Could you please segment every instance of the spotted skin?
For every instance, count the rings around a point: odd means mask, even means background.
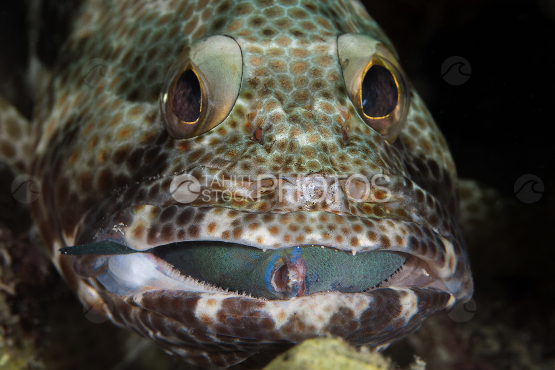
[[[7,165],[18,174],[28,173],[29,159],[32,152],[31,128],[28,121],[12,106],[0,96],[0,162]]]
[[[259,0],[255,1],[172,1],[85,0],[51,74],[52,81],[39,97],[33,119],[34,151],[29,162],[30,172],[42,182],[42,196],[31,205],[32,216],[57,268],[84,304],[123,327],[131,328],[193,364],[204,367],[226,368],[272,345],[332,334],[360,344],[382,347],[416,330],[426,316],[471,297],[473,287],[466,247],[457,223],[458,207],[456,171],[447,144],[417,93],[410,89],[410,105],[404,128],[395,142],[388,142],[361,119],[346,91],[337,46],[338,34],[358,33],[373,37],[394,53],[391,43],[358,1]],[[60,255],[58,249],[106,239],[117,240],[138,251],[180,241],[208,240],[238,243],[265,250],[306,245],[319,245],[356,254],[377,250],[403,252],[425,262],[440,284],[402,285],[391,282],[362,293],[323,292],[284,300],[267,300],[206,285],[200,291],[149,288],[127,295],[113,294],[97,279],[101,272],[91,269],[91,258]],[[237,41],[242,53],[242,80],[238,96],[228,116],[212,130],[189,140],[172,139],[165,128],[158,100],[166,72],[199,38],[225,34]],[[370,180],[374,175],[388,175],[386,185],[393,197],[390,202],[354,201],[347,196],[345,177],[357,174]],[[209,197],[200,197],[186,205],[171,196],[171,181],[183,173],[196,177]],[[261,177],[277,187],[258,198],[248,197],[261,184],[242,180],[242,176]],[[318,191],[324,182],[333,192],[322,199]],[[230,199],[218,195],[225,191],[235,195]],[[312,189],[298,197],[298,189]],[[185,276],[174,279],[191,283]]]

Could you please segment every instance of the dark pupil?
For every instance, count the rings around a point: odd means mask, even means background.
[[[183,72],[175,86],[173,101],[173,112],[177,118],[178,118],[182,121],[189,122],[194,122],[199,118],[201,101],[201,91],[200,84],[196,75],[192,70],[188,70]]]
[[[369,117],[384,117],[391,113],[396,107],[398,99],[397,87],[394,78],[387,68],[379,65],[374,65],[367,71],[362,84],[361,95],[363,111]]]

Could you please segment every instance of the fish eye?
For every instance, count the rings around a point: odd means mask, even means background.
[[[386,67],[379,65],[370,65],[365,74],[363,80],[360,93],[362,110],[365,116],[370,119],[384,118],[393,112],[399,99],[399,94],[396,81],[391,72]]]
[[[196,124],[200,116],[202,101],[202,90],[198,76],[193,69],[188,69],[181,74],[175,85],[173,90],[172,109],[175,116],[185,124]]]
[[[405,77],[392,52],[376,40],[366,35],[350,34],[343,34],[338,39],[338,51],[344,79],[349,96],[360,116],[367,125],[382,135],[387,142],[392,143],[398,136],[405,122],[409,105],[409,96]]]
[[[165,126],[170,135],[177,139],[189,139],[205,133],[222,123],[232,110],[240,89],[242,74],[242,56],[240,48],[235,40],[226,36],[214,36],[196,41],[191,47],[186,49],[170,69],[164,82],[160,98],[161,111]]]

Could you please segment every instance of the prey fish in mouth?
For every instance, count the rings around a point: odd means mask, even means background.
[[[225,368],[280,345],[333,334],[356,344],[382,348],[416,330],[428,315],[471,298],[473,287],[467,250],[458,224],[457,174],[447,144],[416,91],[410,86],[391,42],[358,1],[165,1],[89,0],[82,3],[67,38],[47,76],[50,82],[40,84],[33,122],[35,142],[28,171],[43,185],[39,198],[31,204],[31,214],[54,263],[81,301],[120,326],[132,329],[197,366]]]
[[[265,251],[237,244],[212,242],[181,242],[153,248],[142,252],[150,256],[126,255],[142,253],[113,242],[100,242],[82,246],[61,248],[60,253],[74,255],[99,255],[100,262],[92,264],[105,272],[97,278],[105,286],[111,286],[113,290],[127,293],[147,285],[149,280],[156,276],[141,276],[139,281],[132,282],[125,279],[136,274],[130,273],[129,268],[154,259],[155,275],[159,275],[159,265],[164,262],[168,263],[180,274],[222,288],[268,299],[287,299],[319,292],[337,291],[344,293],[354,293],[363,292],[382,284],[404,266],[408,258],[400,254],[382,251],[362,253],[358,257],[325,247],[307,246],[278,249],[271,251]],[[107,255],[118,255],[120,258],[110,258],[112,265],[104,266],[108,262]],[[90,265],[90,258],[84,260],[85,267]],[[79,270],[79,258],[74,270]]]

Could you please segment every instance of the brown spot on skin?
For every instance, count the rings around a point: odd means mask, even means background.
[[[177,207],[175,206],[171,206],[165,209],[164,209],[160,215],[160,222],[165,223],[166,223],[172,220],[175,216],[177,212]]]
[[[294,9],[289,9],[287,13],[289,17],[300,19],[308,17],[308,13],[303,9],[299,8],[292,8]]]
[[[420,143],[420,147],[427,153],[430,154],[432,150],[432,148],[430,144],[427,140],[422,139],[419,143]]]
[[[151,219],[156,219],[159,215],[161,211],[159,207],[152,207],[150,208],[149,217]]]
[[[307,66],[306,63],[302,62],[297,62],[293,64],[291,71],[294,74],[299,74],[303,73],[306,69]]]
[[[308,52],[308,51],[304,49],[300,49],[296,48],[295,50],[294,48],[292,52],[295,57],[300,58],[305,58],[307,56]]]
[[[111,171],[107,169],[104,169],[100,174],[97,181],[97,186],[102,192],[106,192],[110,190],[112,188],[113,180],[114,180],[113,175]]]
[[[434,160],[428,159],[427,164],[434,178],[439,179],[440,177],[440,169],[438,165]]]
[[[147,238],[147,242],[149,245],[153,245],[156,244],[159,235],[159,231],[157,227],[158,226],[152,226],[149,230],[148,228]]]
[[[161,236],[162,240],[166,242],[172,241],[174,236],[174,230],[172,226],[170,225],[165,225],[162,229]]]
[[[207,228],[208,232],[208,233],[213,234],[216,228],[216,223],[213,222],[209,224]]]
[[[182,226],[187,224],[190,223],[193,218],[193,216],[194,212],[190,209],[185,209],[187,210],[183,210],[179,215],[176,220],[176,224]]]
[[[235,32],[241,28],[242,24],[242,20],[237,20],[233,22],[226,28],[227,32]]]
[[[303,22],[302,21],[301,26],[302,28],[308,31],[314,31],[316,29],[316,25],[314,23],[307,21]]]
[[[257,127],[253,134],[254,139],[259,142],[262,142],[263,134],[262,128],[261,127]]]
[[[136,227],[131,230],[132,234],[136,239],[140,239],[143,233],[144,229],[143,225],[137,225]]]
[[[192,239],[193,238],[198,238],[199,234],[199,230],[197,226],[196,225],[192,225],[188,228],[188,232]]]
[[[208,315],[204,314],[202,314],[200,319],[204,324],[208,326],[212,326],[213,324],[212,320],[211,319]]]
[[[89,151],[93,151],[95,148],[98,142],[98,137],[96,136],[94,136],[90,139],[88,147]]]
[[[268,28],[262,30],[262,35],[266,36],[267,37],[274,37],[277,32],[275,30]]]
[[[196,14],[193,18],[188,21],[184,30],[184,34],[191,34],[195,29],[197,25],[198,21],[198,17]]]
[[[80,151],[79,150],[75,150],[71,156],[69,160],[69,164],[73,166],[79,157],[80,153]],[[0,142],[0,146],[2,145]]]
[[[269,63],[270,68],[277,72],[285,72],[285,64],[283,61],[279,60],[274,60]]]
[[[152,143],[156,137],[156,132],[152,131],[146,133],[141,136],[140,142],[146,144]]]
[[[426,124],[421,116],[416,116],[415,121],[417,125],[418,125],[421,130],[426,130]]]
[[[113,161],[115,164],[120,165],[124,162],[127,157],[129,153],[129,148],[125,146],[125,147],[120,148],[115,152],[113,157]]]
[[[205,213],[197,213],[194,218],[193,221],[196,225],[197,224],[201,223],[206,215]]]
[[[189,142],[187,141],[181,141],[178,146],[180,151],[185,152],[188,150],[189,150]]]
[[[242,233],[242,228],[238,227],[233,230],[233,236],[235,239],[239,239],[241,237]]]
[[[226,231],[222,232],[221,236],[222,240],[229,240],[230,238],[230,233],[229,231]]]
[[[303,91],[295,91],[293,97],[294,100],[299,104],[305,104],[307,100],[308,95],[306,90],[301,90]],[[307,86],[308,82],[308,78],[303,75],[304,76],[296,77],[294,81],[295,87],[300,88]],[[300,101],[299,102],[299,98],[304,99]]]
[[[427,255],[429,248],[428,244],[425,243],[421,243],[419,244],[420,248],[420,253],[423,255]]]
[[[389,238],[385,236],[382,236],[380,239],[380,241],[381,247],[386,249],[391,247],[391,243]]]
[[[258,66],[261,62],[263,60],[259,57],[253,57],[255,56],[251,57],[249,61],[251,65]]]
[[[87,193],[91,190],[92,186],[92,178],[90,174],[88,173],[84,173],[79,176],[79,180],[78,181],[80,189],[85,193]]]

